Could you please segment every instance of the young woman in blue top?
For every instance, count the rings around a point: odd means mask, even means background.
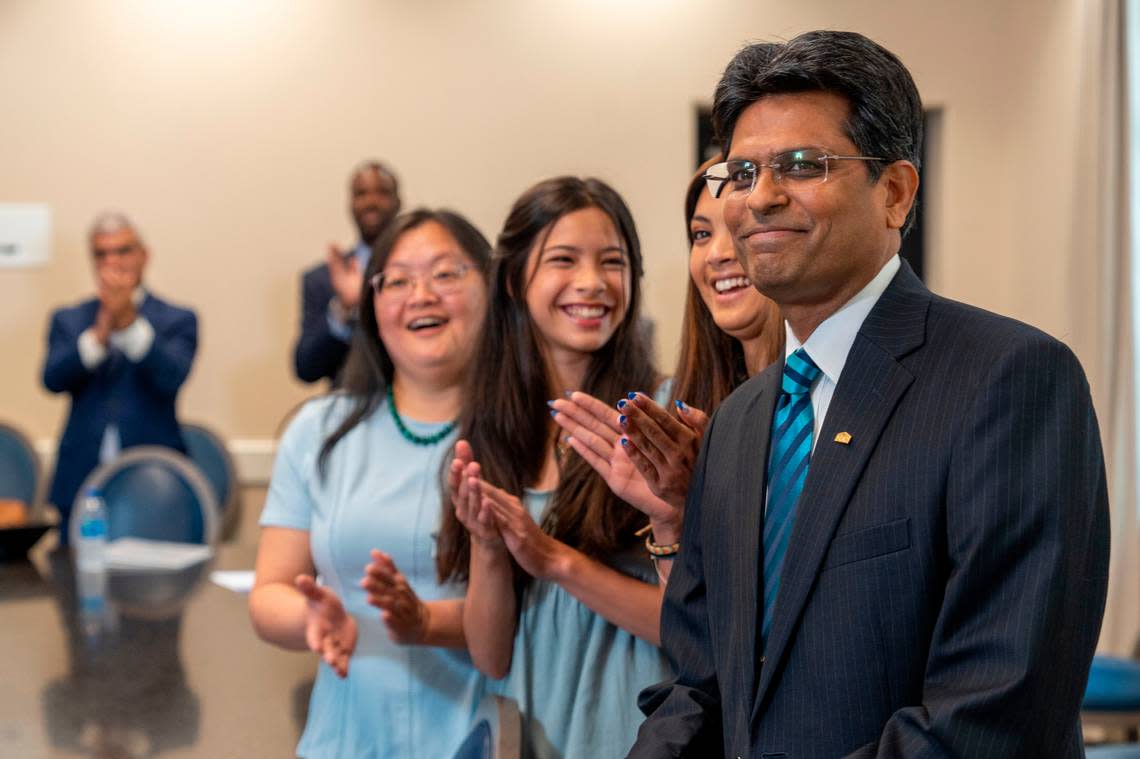
[[[632,744],[641,716],[636,707],[637,691],[669,674],[658,647],[661,588],[637,532],[647,517],[616,497],[586,461],[560,442],[547,402],[573,389],[613,400],[633,387],[652,393],[659,383],[640,320],[642,257],[634,222],[622,198],[601,180],[562,177],[538,183],[516,201],[497,241],[491,277],[488,316],[465,394],[460,433],[449,481],[452,498],[440,536],[439,571],[442,578],[469,582],[462,623],[473,661],[484,673],[505,678],[500,690],[517,699],[524,718],[524,756],[551,757],[619,756]]]
[[[718,156],[702,165],[687,187],[684,206],[690,252],[688,289],[684,311],[680,353],[667,410],[643,393],[619,401],[618,406],[579,392],[555,401],[556,420],[568,436],[565,440],[599,472],[618,496],[645,512],[667,515],[672,508],[676,516],[668,524],[679,524],[707,416],[738,386],[782,356],[785,333],[778,306],[754,288],[737,260],[732,239],[723,218],[723,201],[710,194],[705,172],[722,159]],[[668,557],[657,561],[660,576],[667,577],[672,563]],[[676,541],[674,531],[651,536],[659,543]]]
[[[455,439],[462,385],[485,312],[489,243],[469,222],[452,212],[420,210],[398,217],[376,242],[361,299],[360,320],[346,369],[343,391],[309,402],[291,423],[281,442],[263,515],[255,585],[248,602],[254,626],[260,637],[283,648],[314,651],[322,657],[298,754],[303,757],[446,757],[457,749],[484,694],[484,678],[470,665],[462,632],[463,583],[436,581],[435,534],[439,529],[440,473]],[[399,564],[405,574],[392,572],[392,583],[415,592],[415,603],[399,605],[381,614],[371,607],[359,580],[371,553],[377,566]]]

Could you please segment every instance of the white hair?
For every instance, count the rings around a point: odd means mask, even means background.
[[[108,234],[114,234],[126,230],[133,231],[140,246],[144,246],[142,239],[134,225],[124,213],[117,211],[103,211],[98,214],[90,226],[88,238],[89,242],[93,244],[95,237]]]

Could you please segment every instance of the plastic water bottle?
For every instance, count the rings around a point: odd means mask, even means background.
[[[76,576],[79,624],[85,640],[89,647],[98,645],[100,637],[107,623],[108,611],[106,600],[107,582],[105,552],[108,531],[106,505],[99,491],[92,489],[86,493],[80,504],[78,536],[76,542]]]
[[[105,572],[105,550],[107,539],[107,514],[105,502],[97,490],[89,490],[81,502],[79,518],[79,533],[76,549],[77,564],[80,572]]]
[[[77,574],[78,618],[83,637],[88,647],[92,648],[98,645],[101,635],[109,625],[109,610],[106,600],[107,576],[104,571],[88,571],[80,570]]]

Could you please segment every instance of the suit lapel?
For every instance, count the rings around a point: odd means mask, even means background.
[[[810,465],[809,473],[797,506],[795,522],[783,566],[779,594],[752,715],[753,722],[761,714],[764,700],[782,663],[832,539],[858,481],[893,412],[914,378],[897,360],[922,345],[930,295],[905,263],[863,324],[853,344],[831,402]],[[833,441],[838,432],[848,432],[851,442],[844,446]]]
[[[144,298],[137,308],[138,313],[146,318],[153,323],[157,317],[158,301],[150,294],[149,290],[146,290]]]
[[[727,510],[724,523],[730,531],[728,538],[734,546],[731,556],[759,557],[766,482],[766,465],[770,440],[770,427],[779,390],[783,362],[773,365],[756,377],[758,390],[740,416],[743,427],[739,445],[733,454],[734,472],[739,473],[741,481],[735,492],[740,494],[740,499]],[[755,692],[755,676],[756,638],[742,632],[759,629],[761,602],[759,595],[763,582],[759,575],[759,561],[733,563],[736,573],[730,581],[745,594],[746,602],[742,612],[751,616],[741,620],[742,626],[737,637],[739,644],[732,660],[742,663],[738,674],[749,693]]]

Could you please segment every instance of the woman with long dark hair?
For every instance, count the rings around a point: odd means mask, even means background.
[[[610,399],[633,387],[652,393],[659,383],[639,322],[642,260],[635,224],[622,198],[601,180],[560,177],[534,185],[515,202],[496,245],[488,317],[465,396],[460,435],[448,485],[452,500],[440,536],[439,569],[442,578],[469,582],[462,623],[473,662],[490,676],[506,677],[501,690],[518,700],[524,719],[524,755],[543,757],[616,756],[632,745],[641,716],[635,704],[638,690],[667,676],[667,667],[658,648],[661,589],[637,534],[646,517],[615,496],[589,463],[560,443],[547,403],[573,389]]]
[[[732,240],[723,219],[722,202],[709,192],[707,170],[721,159],[717,157],[703,164],[690,182],[685,195],[685,215],[690,250],[688,287],[683,320],[681,348],[668,410],[643,393],[632,393],[614,405],[580,391],[552,404],[570,445],[602,475],[617,495],[659,520],[648,545],[675,544],[679,539],[684,501],[707,417],[736,387],[780,357],[784,342],[784,328],[777,305],[754,288],[735,256]],[[660,572],[666,578],[671,564],[669,555],[658,555]]]
[[[451,756],[462,740],[483,694],[485,679],[472,667],[461,631],[463,583],[435,578],[435,533],[439,526],[440,472],[455,441],[462,386],[485,311],[490,244],[468,221],[453,212],[420,210],[398,216],[376,242],[360,303],[360,321],[345,371],[343,391],[308,402],[291,422],[280,444],[264,512],[250,615],[260,637],[286,649],[316,651],[322,659],[310,704],[308,722],[296,752],[301,756]],[[414,601],[391,604],[383,594],[366,593],[358,579],[370,555],[393,585]],[[382,616],[369,603],[383,607]]]

